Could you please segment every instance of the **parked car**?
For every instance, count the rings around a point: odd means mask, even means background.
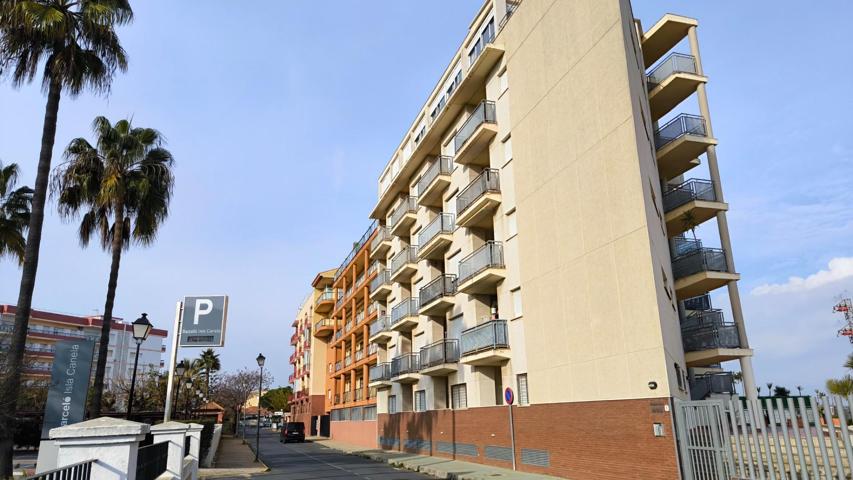
[[[293,441],[303,443],[305,440],[305,435],[304,424],[301,422],[287,422],[280,431],[280,442],[285,443]]]

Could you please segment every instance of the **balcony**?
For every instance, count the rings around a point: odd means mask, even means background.
[[[652,120],[657,121],[694,93],[699,85],[707,82],[707,77],[698,74],[695,57],[678,53],[671,53],[648,74],[648,83],[649,91],[648,95],[651,112]]]
[[[392,337],[390,326],[390,317],[386,315],[380,316],[373,322],[369,325],[369,341],[372,343],[387,343]]]
[[[391,273],[390,269],[383,269],[378,274],[370,283],[370,300],[382,299],[390,295],[392,282],[391,281]]]
[[[417,202],[417,197],[410,196],[403,199],[399,204],[392,212],[388,219],[388,226],[390,234],[400,237],[407,237],[409,233],[409,228],[416,222]]]
[[[370,244],[370,258],[381,258],[391,247],[391,235],[387,227],[378,227],[375,237],[372,240]]]
[[[457,371],[459,358],[459,343],[457,339],[443,339],[421,348],[419,357],[421,374],[431,376],[446,376]]]
[[[315,303],[315,307],[314,312],[322,314],[327,313],[331,311],[334,305],[335,299],[335,291],[330,288],[326,288],[318,297]]]
[[[426,170],[417,183],[418,202],[420,206],[442,207],[442,194],[449,185],[451,180],[451,173],[453,169],[453,158],[448,156],[441,156],[433,159]]]
[[[667,179],[674,178],[680,175],[699,164],[698,157],[707,151],[710,146],[718,144],[717,140],[708,136],[704,118],[696,115],[680,114],[656,130],[654,134],[654,140],[658,167],[661,177]]]
[[[459,272],[457,286],[459,292],[470,294],[494,293],[497,284],[503,280],[506,274],[503,256],[503,247],[501,242],[489,241],[478,249],[461,260],[458,267]]]
[[[733,395],[737,393],[734,387],[734,375],[730,372],[720,372],[718,373],[710,373],[694,376],[690,381],[690,390],[691,400],[703,400],[715,395]]]
[[[725,285],[729,282],[738,280],[740,274],[729,272],[724,250],[699,247],[678,256],[672,260],[672,267],[675,280],[675,289],[677,297],[681,299],[698,296]]]
[[[711,309],[713,310],[695,311],[686,316],[681,323],[682,340],[685,353],[685,362],[688,367],[698,367],[707,366],[751,355],[752,351],[741,347],[738,329],[736,324],[724,321],[723,314],[721,310]]]
[[[391,381],[391,363],[385,362],[370,367],[369,372],[369,382],[368,386],[371,388],[386,388],[391,386],[390,379]]]
[[[410,246],[404,248],[397,254],[393,257],[390,263],[391,277],[391,281],[400,283],[411,278],[417,270],[418,254],[418,246]]]
[[[355,362],[358,362],[364,359],[365,355],[365,353],[363,349],[361,350],[356,350],[354,358],[355,358]]]
[[[488,145],[497,134],[496,115],[496,110],[494,101],[484,100],[474,109],[454,137],[455,155],[454,162],[463,165],[476,165],[485,166],[489,165]]]
[[[410,331],[416,327],[419,319],[418,314],[418,297],[413,298],[408,298],[404,299],[392,308],[390,320],[391,324],[391,330],[405,332]]]
[[[728,207],[726,203],[717,201],[716,192],[713,182],[706,180],[690,179],[678,185],[668,186],[663,196],[663,203],[667,232],[670,237],[681,234],[715,217],[719,212],[726,211]]]
[[[337,361],[335,364],[335,372],[339,372],[343,368],[343,364],[342,361]]]
[[[457,288],[457,275],[441,275],[431,281],[419,290],[419,296],[420,306],[419,313],[422,315],[442,315],[454,305],[454,298]]]
[[[298,335],[299,334],[295,333],[291,336],[290,343],[290,344],[294,346],[297,345],[298,341]]]
[[[456,202],[457,215],[456,224],[461,227],[470,227],[493,228],[492,215],[501,202],[501,195],[499,173],[497,169],[486,169],[463,190],[458,194]]]
[[[469,365],[480,366],[496,366],[501,365],[510,359],[510,354],[508,342],[507,320],[491,320],[477,326],[464,330],[461,336],[461,362]]]
[[[416,353],[407,353],[392,359],[390,370],[391,370],[391,380],[400,383],[415,383],[420,379],[419,368],[419,355]]]
[[[441,258],[446,250],[452,242],[452,236],[455,226],[454,215],[449,213],[442,213],[437,216],[425,227],[419,233],[418,238],[419,248],[419,259],[432,259]]]
[[[687,36],[689,29],[698,25],[698,22],[694,19],[677,15],[670,14],[666,14],[654,25],[642,35],[641,44],[645,67],[649,67],[679,43],[683,39]]]
[[[343,335],[343,329],[340,329],[340,328],[335,332],[334,337],[335,341],[337,341],[341,339]]]

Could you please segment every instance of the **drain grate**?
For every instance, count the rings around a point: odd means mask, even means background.
[[[512,462],[512,451],[511,447],[494,446],[488,445],[485,448],[485,457],[490,459],[506,461]]]
[[[521,449],[521,463],[534,466],[545,467],[550,467],[550,456],[549,451],[533,449]]]

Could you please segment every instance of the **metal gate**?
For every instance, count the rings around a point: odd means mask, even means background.
[[[675,428],[682,468],[685,480],[720,480],[743,479],[777,480],[798,479],[851,479],[851,460],[853,456],[853,440],[848,422],[851,417],[852,397],[763,397],[756,401],[748,401],[737,397],[696,401],[675,401]]]
[[[320,418],[320,424],[319,435],[325,437],[330,437],[330,415],[321,415]]]

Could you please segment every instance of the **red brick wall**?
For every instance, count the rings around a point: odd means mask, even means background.
[[[370,421],[332,421],[330,424],[331,439],[337,441],[369,448],[378,448],[377,439],[377,420]]]
[[[669,399],[637,399],[633,400],[547,404],[513,407],[516,441],[516,461],[519,470],[561,476],[575,480],[628,479],[679,479],[676,450],[670,413],[663,410]],[[437,442],[471,443],[477,446],[478,455],[474,457],[457,454],[456,459],[510,468],[512,462],[486,459],[485,445],[511,447],[507,406],[444,410],[419,413],[407,412],[393,415],[379,414],[378,436],[399,440],[398,448],[404,450],[406,439],[430,441],[432,452],[422,451],[417,453],[448,457],[453,455],[437,452]],[[521,448],[544,450],[550,453],[550,467],[545,468],[521,464]],[[653,423],[663,423],[665,436],[656,438],[653,434]]]

